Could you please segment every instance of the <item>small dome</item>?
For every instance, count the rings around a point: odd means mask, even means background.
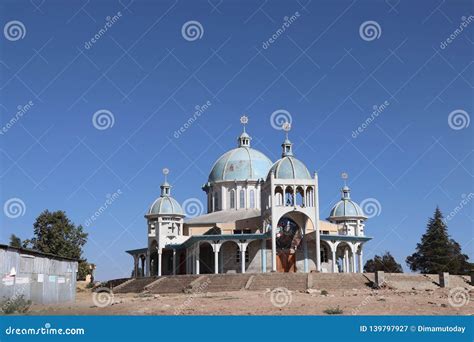
[[[286,156],[276,162],[271,168],[266,179],[270,178],[272,173],[275,173],[275,178],[280,179],[312,179],[311,175],[304,163],[292,156]]]
[[[171,185],[167,182],[165,174],[165,180],[161,187],[161,196],[153,203],[148,211],[147,216],[161,215],[186,216],[181,206],[171,195]]]
[[[243,180],[258,180],[263,178],[267,175],[268,171],[272,165],[272,161],[265,155],[257,150],[247,147],[239,147],[224,154],[217,160],[212,169],[209,176],[209,182]]]
[[[360,218],[365,219],[367,218],[362,210],[358,204],[350,199],[350,187],[344,186],[342,190],[342,196],[340,201],[335,204],[330,213],[330,219],[345,218]]]
[[[147,214],[148,215],[168,215],[185,216],[184,212],[180,204],[173,198],[169,196],[162,196],[157,199],[151,206]]]

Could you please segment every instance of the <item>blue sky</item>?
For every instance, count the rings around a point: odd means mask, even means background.
[[[243,112],[249,116],[248,132],[253,136],[253,146],[277,161],[283,134],[271,125],[271,114],[282,109],[290,114],[293,127],[290,136],[294,143],[296,156],[319,174],[321,214],[325,218],[340,195],[341,172],[348,172],[354,200],[376,199],[381,204],[377,215],[367,222],[366,233],[374,238],[366,247],[365,258],[390,250],[405,267],[404,258],[413,252],[437,204],[446,215],[458,208],[448,223],[451,235],[462,245],[464,252],[473,257],[473,206],[469,194],[473,192],[473,125],[467,125],[473,110],[473,53],[472,2],[467,1],[192,1],[0,1],[1,27],[21,23],[19,36],[4,29],[0,47],[1,179],[1,206],[13,199],[21,199],[19,214],[2,210],[0,241],[6,243],[11,232],[23,238],[31,237],[33,221],[42,210],[64,210],[75,223],[82,224],[103,205],[108,195],[120,190],[121,194],[87,230],[90,238],[84,255],[98,266],[97,279],[129,276],[133,260],[123,251],[146,246],[145,211],[158,195],[164,166],[169,168],[174,197],[181,203],[193,197],[205,202],[202,187],[215,160],[224,152],[234,147],[241,130],[239,119]],[[113,117],[113,126],[98,130],[93,123],[94,112],[107,109]],[[193,114],[197,105],[202,106],[209,101],[210,107],[177,139],[174,134]],[[202,36],[184,38],[181,27],[190,20],[200,23]],[[114,22],[88,49],[84,46],[108,23],[106,18],[115,16]],[[359,29],[366,21],[375,28],[375,37]],[[353,132],[369,118],[375,119],[354,138]],[[34,104],[20,117],[16,108],[30,102]],[[386,103],[386,108],[374,117],[372,108]],[[292,23],[278,34],[287,17]],[[465,22],[462,32],[454,33]],[[443,44],[452,34],[455,39]],[[265,44],[274,35],[273,43]]]

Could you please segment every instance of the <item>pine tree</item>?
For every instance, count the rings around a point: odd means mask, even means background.
[[[8,244],[12,247],[20,248],[22,247],[22,243],[21,238],[20,238],[14,234],[11,234],[10,239],[10,243]]]
[[[443,220],[443,216],[439,208],[437,207],[434,214],[434,217],[429,219],[426,232],[421,238],[421,242],[417,244],[416,252],[407,258],[406,261],[411,270],[427,274],[434,274],[442,272],[448,272],[451,274],[468,274],[470,270],[470,265],[468,262],[469,257],[462,253],[460,244],[450,238],[448,233],[447,226]]]
[[[368,273],[379,271],[383,271],[389,273],[402,273],[403,271],[402,267],[395,259],[390,252],[387,252],[382,256],[375,255],[374,258],[367,261],[364,267],[364,271]]]

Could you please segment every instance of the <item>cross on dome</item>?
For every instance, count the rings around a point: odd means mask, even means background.
[[[245,115],[243,115],[240,119],[240,121],[243,126],[243,132],[238,139],[238,147],[250,147],[250,144],[251,138],[246,132],[246,125],[248,124],[249,120],[247,116]]]
[[[283,150],[282,157],[291,156],[293,156],[292,145],[293,145],[291,141],[289,139],[289,131],[290,133],[292,127],[290,122],[285,122],[282,124],[282,128],[285,132],[285,140],[282,145]]]
[[[168,168],[164,168],[162,171],[162,172],[164,176],[164,183],[160,186],[161,190],[161,197],[170,196],[170,191],[171,187],[169,183],[167,181],[167,177],[170,171]]]

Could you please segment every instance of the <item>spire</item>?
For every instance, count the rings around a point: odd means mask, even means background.
[[[289,132],[291,129],[291,123],[287,122],[285,122],[282,126],[282,128],[285,132],[285,140],[282,145],[281,145],[283,149],[282,153],[282,157],[293,156],[293,152],[292,148],[293,144],[292,143],[289,139]]]
[[[251,137],[247,134],[246,129],[246,125],[248,124],[248,120],[249,121],[247,116],[243,115],[240,119],[240,121],[243,126],[243,132],[238,139],[238,147],[250,147],[250,145]]]
[[[169,173],[169,169],[168,168],[164,168],[162,171],[164,176],[164,183],[160,186],[161,190],[161,197],[166,197],[170,196],[170,192],[171,188],[170,184],[167,181],[167,177]]]
[[[344,185],[341,191],[342,193],[342,197],[340,198],[344,200],[346,199],[350,199],[350,189],[347,185],[347,180],[349,177],[347,173],[345,172],[344,171],[341,175],[341,177],[344,181]]]

